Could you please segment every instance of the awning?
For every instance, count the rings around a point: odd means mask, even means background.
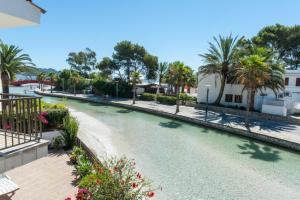
[[[27,26],[38,25],[40,22],[40,16],[41,14],[46,12],[46,11],[39,7],[30,0],[0,0],[0,28],[6,28],[22,26]]]

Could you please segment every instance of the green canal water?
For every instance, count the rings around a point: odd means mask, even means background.
[[[158,191],[155,199],[178,200],[222,199],[226,200],[237,199],[249,199],[280,200],[285,199],[292,200],[300,199],[300,155],[292,152],[220,131],[202,127],[144,113],[108,106],[72,100],[68,100],[67,103],[70,108],[86,115],[92,126],[96,126],[99,121],[99,128],[94,129],[100,149],[101,138],[105,136],[106,140],[118,156],[125,155],[130,158],[135,158],[139,169],[152,180],[154,185],[162,186],[162,191]],[[62,101],[61,99],[45,97],[45,101],[54,102]],[[108,129],[110,133],[109,137],[104,133]],[[17,92],[23,89],[12,89]],[[101,127],[105,126],[105,131]]]

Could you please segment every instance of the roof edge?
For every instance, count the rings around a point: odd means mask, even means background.
[[[47,11],[44,9],[40,7],[34,3],[33,4],[32,0],[26,0],[27,2],[31,4],[31,5],[37,9],[43,14],[45,14]]]

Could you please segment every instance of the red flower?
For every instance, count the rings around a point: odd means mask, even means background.
[[[97,171],[101,174],[104,172],[103,168],[101,168]]]
[[[153,197],[155,193],[153,192],[148,192],[147,195],[150,199],[151,198]]]
[[[5,124],[5,128],[4,126],[5,130],[10,130],[11,128],[12,127],[8,124]]]
[[[133,183],[131,184],[132,188],[137,188],[138,186],[138,184],[137,183]]]
[[[43,116],[47,116],[48,114],[48,113],[44,111],[45,112],[41,112],[42,117]]]
[[[39,114],[37,118],[44,124],[48,124],[48,120],[44,117],[46,116],[43,116],[41,113],[40,116]]]
[[[143,178],[142,177],[140,173],[137,173],[137,178],[139,179]]]
[[[96,184],[99,185],[103,182],[100,180],[96,180]]]
[[[66,200],[71,200],[71,197],[67,197],[67,198],[64,199]]]

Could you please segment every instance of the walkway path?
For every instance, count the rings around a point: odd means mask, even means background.
[[[70,197],[74,198],[77,189],[73,185],[74,176],[72,175],[74,168],[68,164],[69,158],[67,154],[63,151],[60,152],[50,153],[49,152],[48,156],[37,160],[20,167],[16,168],[5,173],[18,185],[20,189],[16,193],[12,198],[6,197],[0,198],[2,200],[44,200],[65,199],[66,197]]]
[[[225,130],[246,136],[255,138],[261,140],[279,145],[296,150],[300,151],[300,126],[285,122],[277,122],[268,120],[254,119],[255,118],[250,119],[251,125],[248,130],[244,125],[245,117],[236,115],[209,111],[208,114],[207,121],[205,121],[205,111],[192,107],[184,106],[180,106],[180,112],[175,115],[175,106],[156,104],[155,102],[147,101],[137,101],[135,105],[132,105],[132,100],[122,99],[118,100],[114,99],[108,100],[92,95],[85,95],[79,94],[75,96],[73,94],[53,93],[52,94],[48,92],[43,94],[45,95],[61,97],[69,97],[69,98],[86,100],[96,102],[108,103],[113,105],[126,107],[171,117],[195,123],[209,126]]]

